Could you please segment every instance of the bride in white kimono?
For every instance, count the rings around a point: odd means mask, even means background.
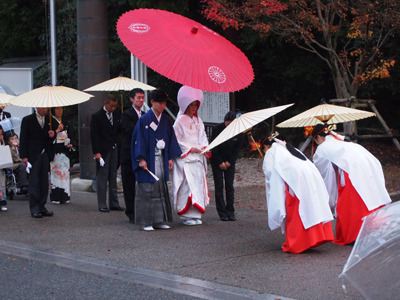
[[[205,208],[209,203],[209,195],[206,177],[207,169],[206,154],[201,154],[202,150],[208,146],[208,141],[203,122],[197,115],[197,111],[204,99],[202,91],[188,86],[182,86],[178,93],[178,103],[180,110],[177,118],[173,126],[177,140],[182,151],[182,155],[177,157],[175,160],[172,172],[172,196],[174,209],[180,217],[185,225],[198,225],[202,224],[201,217],[205,212]]]

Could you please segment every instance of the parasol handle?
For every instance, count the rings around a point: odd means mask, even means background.
[[[51,108],[49,111],[49,120],[50,130],[52,130],[52,121]]]
[[[122,90],[120,91],[121,95],[121,113],[123,113],[123,91]]]
[[[251,130],[254,128],[252,127],[249,128],[243,131],[243,133],[247,133],[252,131]]]
[[[252,141],[256,147],[259,153],[262,158],[263,160],[264,158],[263,154],[262,152],[255,141],[252,135],[251,131],[250,130],[247,134],[248,136]]]

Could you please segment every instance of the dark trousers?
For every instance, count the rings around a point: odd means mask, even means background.
[[[235,164],[231,165],[228,169],[224,171],[220,169],[218,165],[212,164],[212,168],[215,187],[215,196],[216,208],[218,213],[220,217],[225,217],[234,216],[234,186],[233,186],[235,170]],[[225,204],[224,198],[223,189],[224,191],[224,179],[225,181],[226,202]]]
[[[132,221],[134,222],[135,220],[135,190],[136,180],[135,175],[132,168],[132,164],[128,163],[130,164],[121,164],[121,172],[123,189],[125,205],[126,207],[125,213],[128,218]]]
[[[49,168],[49,161],[47,153],[41,153],[37,158],[30,171],[29,178],[29,203],[31,214],[47,212],[45,205],[47,201],[49,190],[49,178],[48,174]]]
[[[13,168],[13,172],[15,173],[18,178],[18,187],[21,188],[24,186],[28,186],[28,181],[27,177],[26,166],[24,163],[21,163],[19,164]]]
[[[97,180],[97,192],[98,208],[107,208],[107,204],[106,200],[107,196],[107,184],[108,182],[109,194],[109,207],[111,208],[120,206],[119,205],[117,193],[117,179],[118,157],[118,149],[114,149],[110,150],[106,157],[103,157],[105,164],[102,168],[96,159],[96,164],[97,172],[96,176]]]

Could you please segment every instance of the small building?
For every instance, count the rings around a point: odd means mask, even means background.
[[[49,58],[46,56],[42,56],[38,57],[30,57],[16,58],[2,59],[0,67],[0,86],[5,86],[11,89],[7,89],[7,93],[17,96],[32,90],[34,87],[34,72],[43,65],[49,62]],[[33,112],[33,108],[27,107],[7,106],[4,110],[10,113],[13,118],[21,118]],[[15,128],[16,133],[19,134],[19,128]]]
[[[49,62],[49,58],[46,56],[41,56],[39,57],[30,57],[16,58],[2,59],[0,67],[0,84],[8,85],[15,94],[17,96],[27,92],[33,89],[34,85],[34,71],[46,63]],[[11,106],[9,106],[4,110],[10,112],[13,117],[17,117],[21,118],[28,114],[32,113],[32,108]]]

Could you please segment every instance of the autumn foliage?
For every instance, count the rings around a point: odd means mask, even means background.
[[[400,0],[382,0],[378,1],[360,0],[355,1],[347,0],[338,1],[304,0],[294,0],[278,1],[274,0],[262,1],[251,0],[247,1],[227,0],[203,0],[204,6],[203,15],[225,28],[231,27],[237,29],[249,27],[257,31],[262,37],[271,34],[276,34],[286,41],[293,43],[300,48],[315,54],[329,66],[335,85],[337,97],[342,98],[356,96],[359,85],[368,83],[372,78],[384,78],[390,76],[390,68],[394,66],[395,60],[394,54],[385,49],[390,49],[390,44],[395,41],[397,32],[400,27]]]

